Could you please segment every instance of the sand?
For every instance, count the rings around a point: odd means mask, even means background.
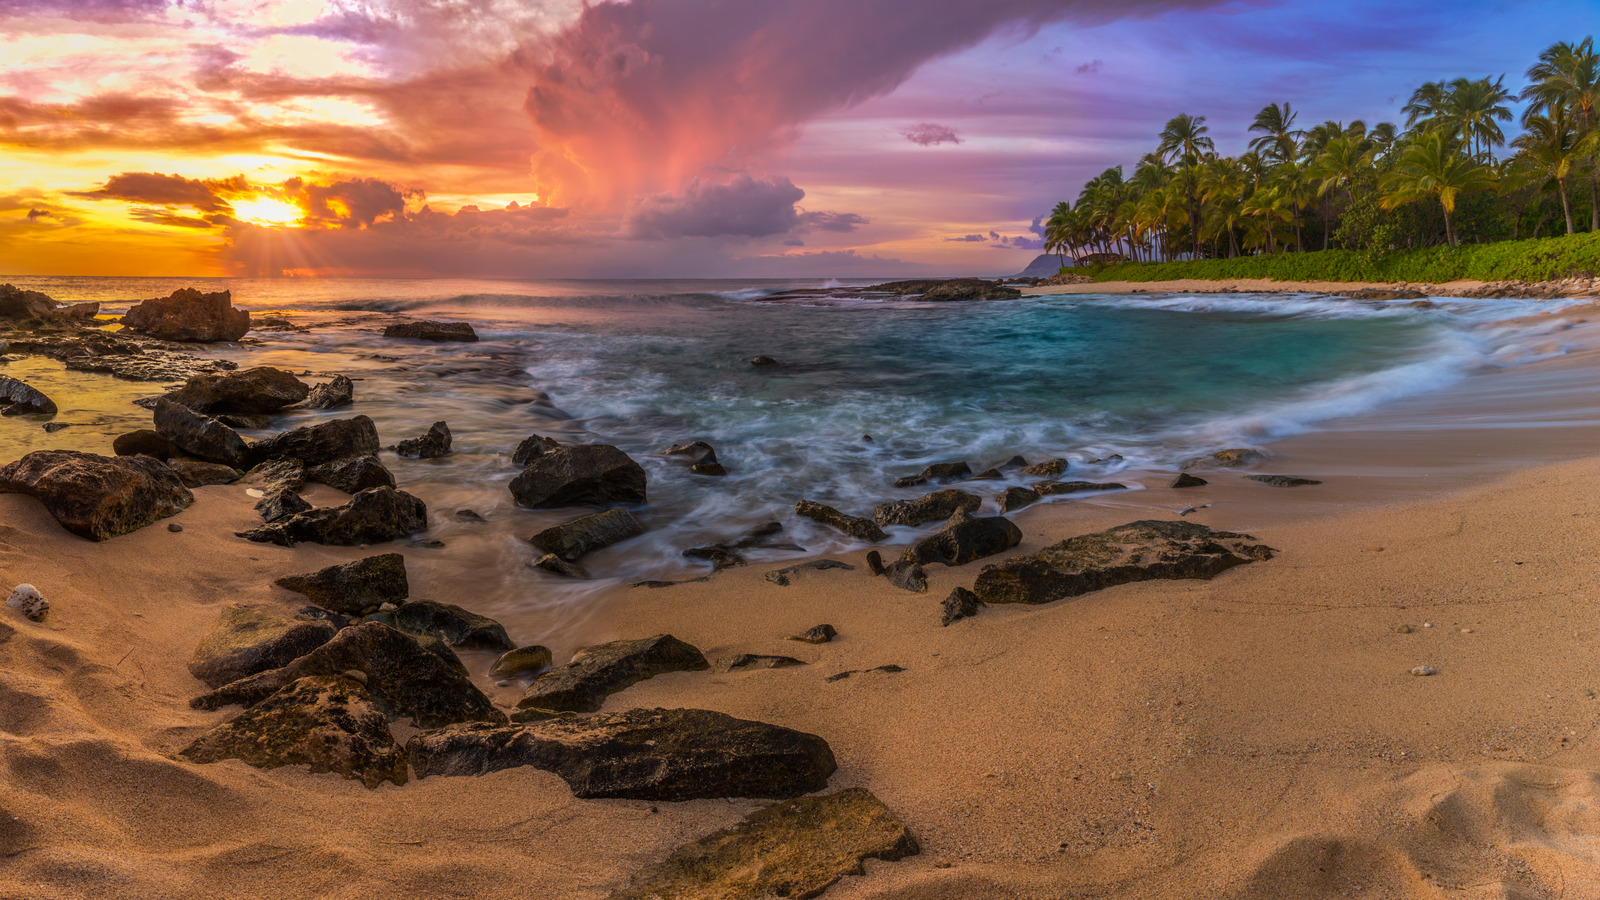
[[[1024,287],[1019,289],[1025,295],[1049,295],[1107,293],[1114,294],[1156,292],[1256,293],[1260,292],[1283,293],[1335,293],[1362,290],[1394,290],[1417,289],[1417,285],[1400,283],[1319,281],[1282,281],[1267,279],[1235,279],[1227,280],[1178,279],[1156,282],[1111,281],[1068,285]],[[1427,286],[1429,294],[1449,296],[1460,295],[1488,286],[1486,281],[1459,280]]]
[[[692,705],[821,734],[840,761],[830,788],[867,787],[910,825],[924,853],[835,885],[828,898],[1487,898],[1600,898],[1600,627],[1598,459],[1582,458],[1600,430],[1587,424],[1566,429],[1561,463],[1509,450],[1545,436],[1512,434],[1466,466],[1444,461],[1425,482],[1416,461],[1462,437],[1426,432],[1393,453],[1400,475],[1329,476],[1343,452],[1376,453],[1383,418],[1278,445],[1268,470],[1329,477],[1325,486],[1276,491],[1219,472],[1210,487],[1175,491],[1150,478],[1144,491],[1021,511],[1022,553],[1066,537],[1210,502],[1189,519],[1253,534],[1279,555],[1205,581],[1135,583],[1036,608],[986,608],[979,616],[941,628],[938,601],[980,568],[932,568],[929,594],[908,594],[866,574],[862,551],[838,557],[858,568],[806,573],[787,588],[763,580],[769,564],[729,570],[702,584],[618,591],[603,604],[598,638],[671,633],[715,657],[734,652],[782,652],[810,663],[793,669],[663,675],[612,696],[605,709]],[[208,487],[170,533],[162,524],[97,545],[65,534],[32,498],[0,494],[0,588],[31,581],[53,604],[42,624],[0,608],[0,897],[602,898],[676,846],[737,821],[760,801],[577,801],[557,776],[526,768],[368,789],[338,776],[179,760],[181,746],[238,711],[194,712],[186,702],[204,689],[183,666],[222,606],[238,602],[287,613],[303,604],[271,579],[364,555],[361,549],[254,545],[232,535],[258,521],[241,487]],[[472,604],[430,571],[436,551],[406,549],[415,596]],[[484,678],[491,654],[463,655],[482,688],[507,705],[520,693]],[[1594,336],[1578,335],[1588,349],[1550,364],[1600,372]],[[841,636],[819,647],[783,639],[825,621]],[[824,676],[891,663],[906,669],[827,682]],[[325,505],[341,495],[319,487],[308,498]],[[519,643],[540,640],[507,621]]]

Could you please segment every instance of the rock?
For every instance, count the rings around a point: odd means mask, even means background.
[[[363,414],[347,419],[341,419],[294,429],[251,446],[250,458],[257,463],[280,459],[297,459],[309,467],[351,458],[374,456],[380,451],[379,436],[372,420]]]
[[[826,677],[825,682],[836,682],[850,677],[856,674],[867,674],[875,672],[881,672],[889,674],[904,672],[905,668],[894,664],[887,664],[863,670],[848,670]]]
[[[478,523],[482,523],[487,521],[484,517],[475,511],[470,509],[460,509],[456,511],[455,516],[458,520]]]
[[[612,894],[609,900],[758,900],[769,897],[810,898],[819,896],[845,875],[863,875],[866,858],[893,862],[921,852],[913,835],[876,797],[863,788],[851,788],[833,794],[789,800],[751,813],[741,822],[676,849],[667,859],[633,874],[628,887]]]
[[[397,455],[406,458],[439,458],[450,454],[452,438],[447,422],[437,420],[430,427],[427,433],[418,438],[403,440],[396,448]]]
[[[407,780],[407,759],[404,749],[393,739],[385,715],[370,701],[367,689],[355,680],[338,675],[301,677],[238,717],[211,730],[180,752],[182,756],[200,764],[236,758],[263,770],[288,765],[307,765],[312,773],[333,772],[375,788],[386,780],[402,786]]]
[[[1196,468],[1210,466],[1226,468],[1236,468],[1249,465],[1266,457],[1261,451],[1247,448],[1232,448],[1214,452],[1210,455],[1192,459],[1184,463],[1182,467],[1185,471]]]
[[[173,469],[161,462],[142,456],[108,457],[73,451],[35,451],[0,469],[0,493],[23,493],[37,498],[65,530],[93,541],[101,541],[137,530],[160,519],[176,514],[193,503],[194,497]]]
[[[72,423],[49,422],[42,425],[42,430],[49,434],[53,434],[67,428],[72,427]]]
[[[145,300],[133,307],[122,318],[121,324],[129,330],[165,340],[202,342],[237,341],[250,330],[250,317],[248,312],[232,308],[230,291],[202,294],[199,290],[185,288],[175,291],[167,297]]]
[[[503,626],[494,620],[468,611],[459,606],[424,599],[402,602],[397,608],[368,615],[362,621],[378,621],[411,635],[429,635],[439,638],[451,646],[463,650],[487,650],[502,652],[513,650],[516,646],[509,638]]]
[[[248,451],[244,439],[233,430],[211,418],[195,412],[184,406],[162,398],[156,403],[154,421],[156,429],[184,453],[205,461],[226,465],[236,469],[247,468]]]
[[[260,464],[249,470],[240,480],[241,485],[258,486],[266,493],[282,490],[297,491],[304,487],[306,480],[306,466],[298,459],[279,459]]]
[[[885,574],[891,583],[904,590],[919,593],[925,593],[928,589],[927,577],[922,565],[914,561],[901,559],[885,567]]]
[[[121,435],[113,440],[113,451],[118,456],[144,455],[159,460],[165,460],[177,456],[182,452],[168,439],[155,430],[143,429]]]
[[[330,461],[312,466],[305,470],[305,480],[324,484],[349,494],[355,494],[367,489],[379,487],[395,487],[396,483],[393,474],[374,456],[363,456]]]
[[[689,468],[692,473],[712,477],[718,477],[727,476],[727,469],[718,462],[699,462],[692,464]]]
[[[1060,482],[1056,481],[1043,481],[1032,484],[1031,488],[1042,496],[1061,495],[1079,493],[1099,492],[1128,489],[1126,485],[1121,483],[1098,483],[1083,481]]]
[[[263,414],[224,414],[215,415],[217,421],[231,428],[238,429],[255,429],[259,430],[268,428],[271,423],[271,416]]]
[[[781,365],[778,361],[771,357],[758,355],[750,359],[750,364],[754,367],[775,367]]]
[[[1432,676],[1437,674],[1437,669],[1427,666],[1417,666],[1410,670],[1410,675],[1421,677]]]
[[[553,553],[548,553],[533,560],[528,563],[529,567],[543,570],[562,577],[584,580],[589,578],[588,572],[583,568],[567,561]]]
[[[1321,484],[1321,481],[1293,476],[1277,474],[1258,474],[1244,476],[1245,479],[1269,485],[1275,487],[1290,487]]]
[[[58,411],[56,404],[42,392],[17,379],[8,376],[0,375],[0,416],[11,416],[41,414],[54,416]]]
[[[946,520],[957,510],[976,511],[983,501],[977,495],[954,489],[945,489],[912,500],[892,501],[878,506],[874,511],[873,520],[879,526],[903,525],[914,526],[928,522]]]
[[[497,658],[489,671],[490,677],[509,677],[521,674],[539,672],[550,667],[553,663],[553,655],[550,649],[541,645],[532,645],[508,651]]]
[[[1001,513],[1008,513],[1025,507],[1039,501],[1042,495],[1037,491],[1028,488],[1012,486],[1008,488],[998,497],[997,502]]]
[[[705,670],[710,666],[698,649],[669,635],[658,635],[643,639],[615,641],[582,649],[565,665],[546,672],[533,682],[518,703],[517,707],[592,712],[599,710],[606,697],[638,682],[668,672]]]
[[[1179,489],[1203,486],[1208,484],[1207,480],[1185,473],[1180,473],[1170,486],[1172,489]]]
[[[247,607],[235,605],[225,608],[212,628],[202,640],[188,666],[188,670],[197,679],[212,689],[270,669],[281,668],[331,639],[337,630],[331,622],[280,617]]]
[[[685,549],[681,554],[686,557],[705,560],[711,562],[713,566],[713,572],[720,572],[726,569],[748,564],[746,558],[727,545],[718,544]]]
[[[40,591],[33,585],[24,583],[17,586],[8,597],[7,606],[19,610],[29,619],[33,621],[40,621],[49,610],[49,604]]]
[[[214,709],[237,703],[251,708],[300,678],[319,675],[339,675],[350,669],[365,673],[372,701],[391,718],[410,718],[418,728],[435,728],[450,724],[473,721],[503,723],[506,717],[474,686],[457,659],[427,649],[420,641],[380,623],[370,622],[341,629],[332,639],[281,668],[269,670],[231,683],[191,701],[191,706],[201,709]]]
[[[804,661],[786,656],[742,653],[721,658],[713,665],[716,672],[725,673],[735,670],[749,668],[771,669],[807,665]]]
[[[1046,478],[1053,478],[1062,474],[1069,468],[1069,460],[1059,457],[1039,463],[1025,466],[1020,468],[1021,473]]]
[[[618,503],[644,503],[646,499],[646,474],[641,466],[616,447],[603,444],[562,446],[534,458],[510,484],[511,493],[519,505],[528,508],[554,508],[579,505],[606,506]]]
[[[574,561],[588,553],[643,534],[645,530],[629,510],[616,508],[607,511],[585,515],[562,524],[550,527],[528,538],[530,543],[569,562]]]
[[[975,594],[965,588],[957,587],[951,593],[942,603],[942,612],[941,625],[948,626],[954,622],[966,618],[976,616],[984,604],[978,598]]]
[[[874,543],[886,540],[888,536],[872,520],[846,514],[832,507],[806,500],[800,500],[795,507],[795,513],[833,528],[849,536]]]
[[[24,320],[49,318],[54,313],[58,305],[48,295],[35,291],[19,289],[10,284],[0,284],[0,319]]]
[[[972,590],[983,603],[1045,603],[1124,583],[1155,579],[1211,578],[1233,566],[1272,558],[1272,549],[1263,545],[1244,543],[1255,539],[1245,534],[1214,531],[1198,523],[1144,520],[1095,533],[1070,538],[1034,553],[1013,558],[999,564],[984,567]]]
[[[192,378],[180,389],[167,395],[166,399],[187,407],[195,412],[210,416],[221,414],[256,415],[269,414],[306,399],[311,389],[290,373],[273,367],[256,367],[227,373],[199,375]]]
[[[1416,290],[1389,289],[1362,289],[1358,290],[1332,292],[1334,296],[1339,296],[1354,300],[1376,301],[1416,300],[1423,299],[1428,296]]]
[[[727,474],[725,468],[718,462],[714,448],[704,441],[695,441],[690,443],[674,445],[665,450],[664,455],[688,457],[690,461],[690,470],[695,473],[710,476],[722,476]]]
[[[941,563],[947,566],[960,566],[981,558],[1002,552],[1020,543],[1023,534],[1019,528],[1003,517],[974,517],[967,510],[957,509],[940,532],[916,541],[903,552],[901,561],[914,564]]]
[[[344,407],[353,404],[353,381],[343,374],[336,374],[331,382],[319,384],[311,389],[304,403],[306,408],[326,410]]]
[[[11,340],[9,350],[14,353],[48,356],[62,362],[69,370],[101,373],[138,381],[181,381],[198,374],[237,369],[237,363],[220,359],[201,359],[192,355],[168,349],[169,345],[125,332],[112,334],[93,329],[59,333],[37,333]]]
[[[917,280],[885,283],[859,289],[866,292],[883,292],[901,295],[917,295],[921,301],[937,301],[1005,300],[1021,298],[1022,294],[1018,289],[1001,286],[996,282],[973,278],[958,278],[941,280]]]
[[[426,507],[423,501],[405,492],[386,487],[377,487],[358,492],[343,506],[311,509],[238,535],[249,540],[291,546],[299,541],[340,546],[383,543],[423,531],[427,528]]]
[[[886,569],[879,551],[875,550],[868,552],[865,558],[869,572],[874,576],[882,576],[886,573]]]
[[[787,639],[813,644],[822,644],[827,643],[837,636],[837,632],[831,624],[824,623],[813,627],[799,634],[792,636]]]
[[[403,556],[396,552],[367,557],[345,564],[329,566],[313,573],[280,577],[274,583],[279,586],[303,595],[318,605],[335,612],[351,615],[362,615],[386,603],[402,603],[409,595],[409,585]]]
[[[935,463],[926,467],[917,475],[903,477],[896,480],[895,485],[899,487],[916,486],[931,481],[952,481],[965,478],[971,475],[971,469],[966,462]]]
[[[400,323],[386,327],[383,333],[384,337],[413,339],[437,342],[476,342],[480,339],[470,324],[462,322],[417,321]]]
[[[537,435],[532,435],[519,443],[512,456],[513,461],[516,465],[525,466],[538,457],[561,446],[559,441],[553,438]]]
[[[54,317],[59,319],[70,320],[82,323],[88,323],[95,319],[99,312],[100,306],[99,302],[81,302],[61,307],[53,311]]]
[[[266,523],[275,523],[289,519],[299,514],[311,511],[314,507],[296,492],[286,489],[268,490],[254,507]]]
[[[852,570],[856,567],[837,560],[821,559],[797,564],[770,571],[765,574],[765,579],[781,587],[791,585],[792,576],[805,571],[819,571],[833,569]]]
[[[167,526],[167,530],[171,533],[181,533],[183,530],[183,525],[176,523],[169,523]]]
[[[804,549],[788,543],[770,543],[767,539],[783,531],[781,523],[774,521],[758,527],[749,534],[735,542],[722,542],[684,550],[681,554],[686,557],[706,560],[712,562],[714,572],[719,572],[727,568],[745,565],[747,561],[738,551],[752,548],[798,550]]]
[[[565,780],[576,797],[677,801],[723,797],[788,798],[823,789],[837,766],[827,742],[815,735],[699,709],[634,709],[628,711],[502,727],[462,726],[416,735],[407,745],[418,778],[440,775],[478,775],[526,764],[555,773]]]
[[[179,458],[171,460],[169,464],[178,474],[184,485],[191,488],[215,485],[230,484],[242,477],[242,473],[229,466],[196,460]]]

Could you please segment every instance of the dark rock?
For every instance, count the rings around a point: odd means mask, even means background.
[[[892,674],[907,671],[902,667],[893,663],[862,670],[848,670],[826,677],[825,682],[836,682],[858,674],[866,674],[877,672]]]
[[[167,530],[172,533],[181,533],[183,529],[182,525],[178,523],[168,523]]]
[[[470,509],[460,509],[456,511],[455,516],[458,520],[471,522],[482,523],[487,521],[484,517],[475,511]]]
[[[727,545],[710,545],[685,549],[681,554],[686,557],[705,560],[711,562],[713,566],[713,572],[720,572],[726,569],[746,565],[747,561],[745,557]]]
[[[53,434],[59,431],[72,427],[72,423],[50,422],[42,425],[42,428],[46,433]]]
[[[609,900],[700,900],[704,898],[815,898],[844,876],[865,874],[865,859],[896,861],[921,852],[913,835],[877,798],[863,788],[852,788],[832,794],[786,801],[751,813],[741,822],[676,849],[665,861],[634,873],[627,888],[612,894]]]
[[[925,593],[928,589],[927,577],[922,565],[914,561],[902,559],[886,566],[884,574],[892,584],[904,590],[919,593]]]
[[[1261,451],[1247,448],[1232,448],[1217,451],[1209,455],[1192,459],[1183,464],[1182,469],[1186,471],[1197,468],[1208,467],[1236,468],[1246,466],[1266,457]]]
[[[613,545],[644,533],[644,528],[628,509],[616,508],[602,512],[589,514],[539,532],[528,539],[530,543],[569,562],[574,561],[592,551]]]
[[[929,479],[921,475],[897,477],[893,483],[896,488],[903,488],[919,486],[926,484]]]
[[[468,611],[459,606],[424,599],[404,602],[394,609],[381,611],[366,616],[363,621],[377,621],[411,635],[428,635],[439,638],[454,648],[465,650],[488,650],[502,652],[513,650],[516,646],[509,638],[503,626],[494,620]]]
[[[65,530],[90,540],[101,541],[137,530],[187,508],[195,499],[174,470],[162,462],[143,456],[108,457],[79,452],[54,450],[33,452],[0,469],[0,493],[25,493],[38,499]]]
[[[771,543],[768,539],[783,531],[782,523],[774,521],[758,527],[744,537],[735,542],[720,542],[702,547],[692,548],[682,551],[685,557],[703,559],[712,562],[714,572],[746,564],[747,560],[737,551],[754,548],[802,551],[803,549],[789,543]]]
[[[1083,481],[1062,482],[1058,481],[1043,481],[1032,484],[1032,489],[1043,496],[1062,495],[1067,494],[1110,491],[1127,489],[1127,485],[1120,483],[1098,483]]]
[[[567,561],[553,553],[548,553],[528,562],[529,567],[539,569],[563,577],[581,580],[589,579],[589,573],[582,567]]]
[[[251,469],[240,479],[240,483],[247,486],[257,486],[267,493],[280,490],[297,491],[304,487],[306,480],[306,470],[304,464],[296,459],[280,459],[263,463]]]
[[[804,661],[786,656],[743,653],[721,658],[715,664],[714,669],[722,674],[739,669],[752,668],[771,669],[807,665]]]
[[[666,672],[706,670],[710,665],[696,648],[669,635],[658,635],[644,639],[615,641],[582,649],[565,665],[546,672],[533,682],[518,703],[517,707],[592,712],[599,709],[608,695],[622,690],[638,682]]]
[[[902,525],[915,526],[928,522],[945,520],[958,510],[975,511],[981,506],[982,500],[976,495],[954,489],[945,489],[912,500],[890,501],[879,506],[874,510],[873,519],[878,526]]]
[[[294,429],[253,445],[249,457],[257,463],[277,459],[297,459],[310,466],[356,457],[376,456],[380,449],[380,440],[373,421],[367,416],[360,415],[347,419],[342,419]]]
[[[975,517],[965,510],[959,510],[950,517],[942,531],[912,543],[902,554],[901,561],[914,564],[941,563],[947,566],[960,566],[981,558],[1003,552],[1021,542],[1022,534],[1019,528],[1003,517]]]
[[[1026,459],[1020,455],[1015,455],[997,467],[1004,470],[1020,469],[1029,465]]]
[[[881,576],[885,574],[886,570],[881,554],[876,549],[867,553],[866,558],[866,563],[871,574],[875,576]]]
[[[644,503],[646,499],[646,473],[640,465],[615,446],[601,444],[562,446],[534,458],[510,484],[511,493],[519,505],[528,508],[554,508],[579,505],[606,506],[618,503]]]
[[[180,389],[167,395],[166,399],[187,407],[195,412],[210,416],[221,414],[257,415],[274,413],[282,408],[306,399],[311,389],[290,373],[273,367],[256,367],[227,373],[194,376]]]
[[[1008,488],[999,496],[997,501],[1001,513],[1009,513],[1025,507],[1039,501],[1042,495],[1037,491],[1028,488],[1012,486]]]
[[[462,726],[416,735],[407,746],[418,778],[436,775],[477,775],[525,764],[557,773],[579,798],[621,798],[668,801],[731,797],[790,798],[824,788],[837,763],[822,737],[700,709],[634,709],[626,712],[567,718],[508,727]]]
[[[214,485],[230,484],[242,477],[242,473],[230,466],[190,459],[173,459],[169,463],[186,486],[191,488]]]
[[[45,319],[53,315],[57,308],[55,301],[47,295],[36,291],[19,289],[10,284],[0,284],[0,319],[23,320]]]
[[[513,462],[517,465],[524,467],[534,459],[561,446],[560,442],[553,438],[537,435],[532,435],[519,443],[512,456]]]
[[[781,587],[790,585],[793,576],[801,572],[810,571],[818,571],[834,569],[847,570],[854,570],[854,566],[836,560],[826,559],[820,559],[797,564],[770,571],[765,574],[765,579]]]
[[[716,477],[727,476],[727,469],[718,462],[700,462],[692,464],[689,468],[692,473],[705,476]]]
[[[386,327],[383,333],[384,337],[414,339],[436,342],[476,342],[480,339],[469,323],[460,322],[417,321],[400,323]]]
[[[1023,466],[1019,470],[1024,474],[1048,478],[1053,478],[1062,474],[1069,468],[1070,463],[1067,459],[1059,457],[1035,464]]]
[[[310,392],[303,405],[308,408],[325,410],[345,407],[353,404],[353,381],[343,374],[337,374],[330,382],[318,384]]]
[[[305,470],[306,481],[324,484],[349,494],[355,494],[374,487],[395,487],[396,483],[393,474],[374,456],[363,456],[325,462],[311,467]]]
[[[331,622],[284,618],[243,606],[231,606],[223,610],[217,622],[202,640],[188,666],[189,673],[212,689],[233,681],[271,669],[282,667],[331,639],[337,630]]]
[[[827,643],[837,636],[837,632],[831,624],[824,623],[813,627],[797,635],[792,636],[787,639],[813,644],[822,644]]]
[[[942,611],[941,626],[948,626],[954,622],[966,618],[976,616],[984,605],[972,591],[957,586],[942,603]]]
[[[179,289],[166,298],[156,298],[143,301],[132,308],[122,317],[121,324],[129,330],[165,340],[201,342],[236,341],[251,329],[249,312],[232,308],[230,291],[203,294],[196,289]]]
[[[165,460],[177,456],[182,452],[168,439],[155,430],[143,429],[121,435],[113,440],[113,452],[118,456],[144,455],[159,460]]]
[[[238,429],[254,429],[259,430],[268,428],[271,423],[271,416],[263,414],[233,414],[225,413],[214,416],[217,421],[231,428]]]
[[[165,399],[161,399],[156,403],[154,421],[157,430],[185,453],[196,458],[237,468],[247,468],[248,451],[245,442],[235,431],[208,417]]]
[[[8,376],[0,375],[0,415],[11,416],[40,414],[53,415],[59,412],[56,404],[42,392],[17,379]]]
[[[885,283],[859,289],[868,292],[882,292],[903,295],[917,295],[921,301],[942,301],[1003,300],[1016,299],[1022,297],[1021,290],[1002,286],[995,282],[972,278],[958,278],[941,280],[916,280]]]
[[[917,476],[909,476],[899,479],[895,482],[896,486],[915,486],[931,481],[952,481],[966,478],[971,475],[970,466],[965,462],[934,463],[926,467]]]
[[[1293,476],[1277,474],[1244,475],[1245,479],[1269,485],[1275,487],[1291,487],[1321,484],[1321,480],[1316,480]]]
[[[1204,486],[1208,484],[1207,480],[1185,473],[1180,473],[1170,486],[1172,489],[1178,489]]]
[[[474,721],[502,723],[506,718],[473,684],[452,653],[447,657],[424,647],[417,639],[374,621],[344,628],[326,643],[281,668],[270,670],[228,684],[190,702],[193,708],[212,709],[235,703],[249,707],[260,703],[288,684],[306,676],[342,674],[352,670],[366,674],[366,686],[376,706],[392,718],[410,718],[418,728],[435,728],[454,723]]]
[[[828,526],[857,539],[872,542],[881,542],[889,537],[872,520],[846,514],[832,507],[806,500],[800,500],[795,507],[796,514]]]
[[[315,508],[238,535],[249,540],[291,546],[299,541],[340,546],[381,543],[424,531],[427,527],[426,506],[421,500],[405,492],[386,487],[377,487],[358,492],[343,506]]]
[[[266,523],[275,523],[312,510],[313,506],[296,492],[288,489],[273,489],[265,492],[263,497],[253,506]]]
[[[96,302],[82,302],[61,307],[53,311],[54,318],[69,320],[81,323],[86,323],[95,319],[99,312],[100,304]]]
[[[1070,538],[1035,553],[1012,558],[1000,564],[986,566],[977,578],[973,591],[985,603],[1045,603],[1125,583],[1156,579],[1208,579],[1234,566],[1271,558],[1273,551],[1266,546],[1244,543],[1255,539],[1245,534],[1214,531],[1197,523],[1145,520],[1096,533]]]
[[[69,370],[100,373],[131,380],[168,382],[187,379],[198,374],[237,369],[237,363],[220,359],[201,359],[189,354],[167,349],[170,345],[136,336],[129,332],[111,334],[95,330],[54,334],[38,333],[11,341],[9,350],[14,353],[48,356],[63,363]]]
[[[983,470],[971,476],[967,481],[996,480],[1002,479],[1004,476],[1000,469],[991,467],[991,468]]]
[[[1399,289],[1359,289],[1361,290],[1339,291],[1333,292],[1333,295],[1357,300],[1374,301],[1423,300],[1428,296],[1420,291]]]
[[[703,441],[695,441],[690,443],[674,445],[664,451],[665,455],[672,456],[688,457],[690,461],[690,470],[697,474],[712,476],[722,476],[727,474],[725,469],[718,461],[713,446]]]
[[[553,656],[550,649],[541,645],[532,645],[514,649],[502,654],[489,669],[489,676],[503,678],[528,673],[536,673],[550,668],[553,663]]]
[[[397,455],[407,458],[439,458],[450,454],[452,437],[446,422],[438,421],[431,425],[427,433],[418,438],[403,440],[396,448]]]
[[[361,615],[386,603],[401,604],[409,595],[409,585],[403,556],[397,552],[368,557],[345,564],[329,566],[313,573],[280,577],[274,583],[279,586],[303,595],[320,606],[336,612],[351,615]]]
[[[775,367],[781,364],[776,359],[766,356],[758,356],[752,357],[749,363],[755,367]]]

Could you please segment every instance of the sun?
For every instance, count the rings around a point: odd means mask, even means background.
[[[254,199],[232,202],[236,218],[246,222],[263,225],[280,226],[292,226],[303,217],[302,211],[292,203],[267,197],[258,197]]]

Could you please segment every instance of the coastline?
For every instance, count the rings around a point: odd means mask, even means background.
[[[1408,292],[1429,296],[1467,297],[1490,295],[1504,296],[1503,291],[1519,289],[1523,292],[1514,296],[1595,296],[1594,279],[1585,279],[1581,282],[1493,282],[1466,280],[1437,283],[1316,281],[1280,281],[1269,279],[1178,279],[1151,282],[1112,281],[1044,286],[1019,287],[1024,296],[1093,294],[1120,294],[1166,292],[1199,293],[1311,293],[1336,295],[1355,291]],[[1564,293],[1569,289],[1578,293]]]

